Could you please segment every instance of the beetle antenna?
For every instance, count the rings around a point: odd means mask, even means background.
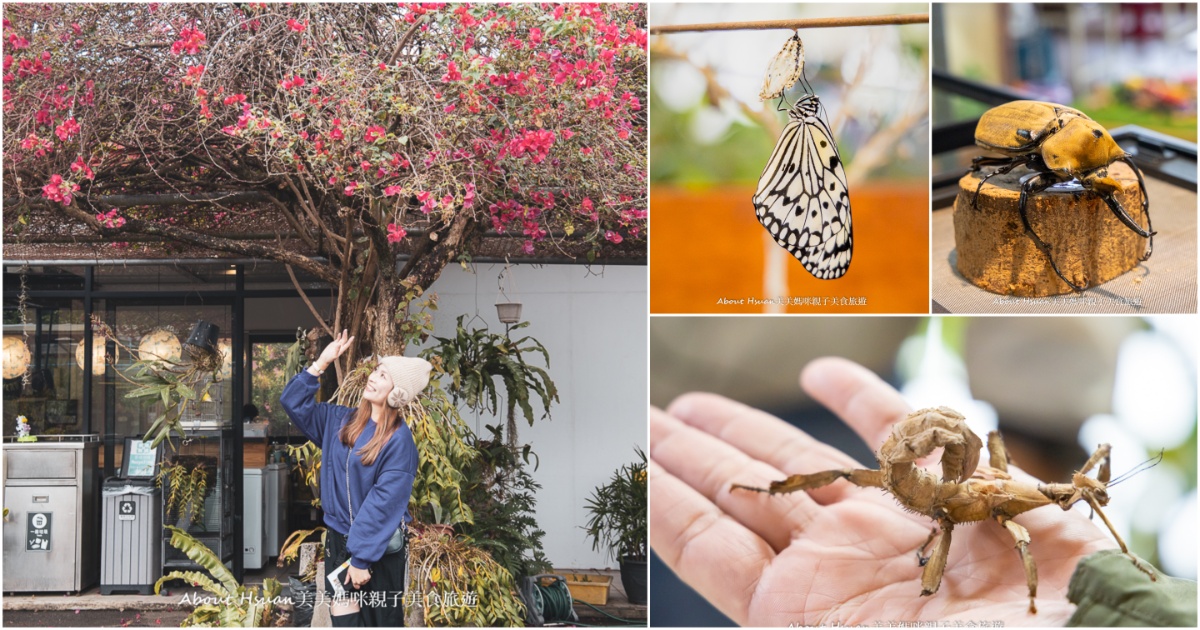
[[[1155,466],[1160,463],[1164,459],[1165,450],[1160,450],[1160,452],[1156,457],[1152,457],[1138,465],[1129,471],[1118,476],[1107,484],[1108,488],[1114,486],[1132,477],[1137,474]]]

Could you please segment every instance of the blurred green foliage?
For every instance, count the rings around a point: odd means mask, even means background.
[[[687,112],[677,113],[665,106],[652,89],[649,98],[652,124],[650,132],[651,154],[650,178],[652,183],[670,183],[684,187],[704,187],[716,182],[738,182],[745,183],[757,181],[775,142],[762,128],[734,121],[717,143],[709,144],[698,142],[690,131],[700,115],[701,108],[709,107],[707,98]]]

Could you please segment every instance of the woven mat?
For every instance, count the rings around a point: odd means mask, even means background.
[[[1130,271],[1106,283],[1080,293],[1040,298],[1021,298],[990,293],[968,282],[957,272],[952,208],[948,206],[934,212],[932,219],[932,313],[1036,314],[1041,313],[1079,314],[1088,313],[1124,314],[1197,313],[1197,192],[1147,177],[1146,183],[1151,204],[1150,209],[1156,231],[1153,256]]]

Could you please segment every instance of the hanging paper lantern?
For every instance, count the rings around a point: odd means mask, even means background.
[[[12,379],[22,376],[28,368],[31,360],[31,353],[23,338],[17,336],[5,335],[3,339],[3,370],[2,375],[4,379]]]
[[[158,328],[143,336],[138,346],[140,358],[144,360],[161,360],[178,362],[182,352],[182,345],[176,336],[164,328]]]
[[[92,354],[92,375],[101,376],[105,374],[106,366],[106,338],[97,336],[93,337]],[[85,341],[81,339],[77,346],[75,355],[79,368],[84,370],[85,348]]]

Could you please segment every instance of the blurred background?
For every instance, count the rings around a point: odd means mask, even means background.
[[[651,126],[651,256],[651,312],[928,312],[928,23],[911,25],[805,29],[799,32],[805,51],[805,74],[825,108],[849,179],[855,246],[849,273],[835,281],[815,280],[791,255],[775,244],[755,218],[751,200],[759,178],[787,119],[775,101],[760,102],[758,96],[768,64],[792,34],[790,30],[716,31],[656,35],[651,38],[650,106]],[[928,4],[655,4],[650,5],[650,26],[780,19],[928,13]],[[718,298],[776,297],[832,297],[835,304],[721,306]],[[799,83],[786,93],[785,111],[803,91]],[[846,306],[838,298],[864,298]]]
[[[1076,308],[1074,312],[1142,313],[1149,312],[1195,312],[1196,277],[1197,99],[1197,5],[1193,3],[1057,3],[972,4],[932,4],[932,166],[933,312],[997,312],[992,296],[968,283],[952,268],[953,231],[950,209],[972,158],[985,153],[973,143],[978,117],[994,106],[1020,99],[1050,101],[1075,107],[1104,126],[1145,174],[1156,237],[1154,256],[1132,272],[1105,284],[1103,297],[1118,299],[1097,306]],[[1062,311],[1052,303],[1005,311],[1028,313]]]
[[[874,468],[874,452],[838,419],[802,394],[796,380],[802,367],[817,356],[840,355],[865,365],[899,389],[914,408],[945,405],[964,413],[978,435],[999,427],[1014,463],[1042,480],[1066,481],[1100,443],[1111,443],[1113,478],[1164,451],[1163,461],[1114,487],[1106,513],[1133,551],[1172,575],[1196,579],[1196,524],[1197,330],[1194,317],[953,317],[773,318],[751,317],[688,318],[659,316],[650,322],[651,403],[662,408],[682,392],[713,391],[771,412]],[[651,626],[733,625],[651,556]]]

